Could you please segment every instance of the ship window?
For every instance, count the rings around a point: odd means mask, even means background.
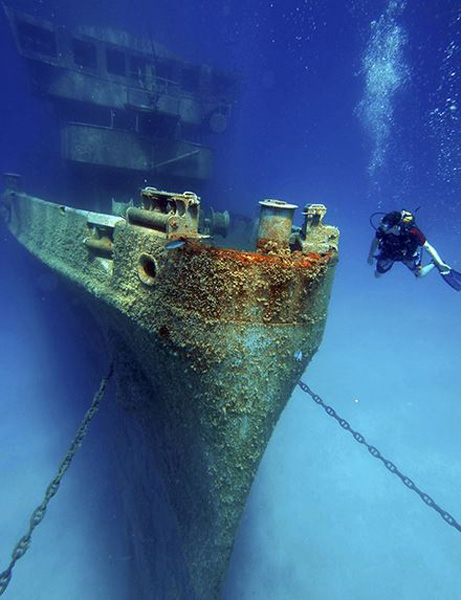
[[[126,74],[125,55],[122,51],[116,50],[108,49],[106,53],[107,65],[107,69],[108,73],[116,75],[125,76]]]
[[[197,67],[186,67],[188,68],[183,68],[182,73],[182,80],[181,84],[184,91],[194,92],[198,91],[199,80],[200,74],[200,69]]]
[[[84,68],[95,69],[97,68],[97,59],[96,48],[94,44],[82,40],[76,39],[72,39],[72,48],[74,59],[75,64],[80,67]]]
[[[18,33],[22,47],[26,51],[57,57],[57,49],[55,32],[30,23],[22,22],[18,24]]]

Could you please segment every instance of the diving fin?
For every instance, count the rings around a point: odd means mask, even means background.
[[[457,291],[461,291],[461,273],[453,269],[451,269],[445,272],[439,272],[447,284]]]

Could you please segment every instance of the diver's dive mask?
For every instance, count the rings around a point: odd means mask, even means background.
[[[401,223],[405,225],[410,225],[414,223],[415,219],[414,215],[409,211],[405,210],[401,210]]]

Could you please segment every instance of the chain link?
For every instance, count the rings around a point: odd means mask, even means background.
[[[324,409],[328,415],[334,418],[342,428],[349,432],[359,444],[365,445],[371,455],[381,461],[389,471],[399,477],[405,486],[416,493],[426,505],[438,512],[445,522],[461,532],[461,526],[456,519],[443,509],[426,493],[419,489],[417,485],[408,477],[401,472],[395,464],[383,457],[378,449],[368,444],[363,435],[358,432],[353,430],[348,422],[344,419],[338,416],[335,410],[324,402],[321,397],[313,392],[306,383],[300,380],[298,384],[303,391],[311,397],[313,401]]]
[[[90,408],[87,412],[73,440],[65,457],[60,466],[56,476],[47,488],[43,501],[34,511],[30,519],[28,532],[19,540],[12,553],[10,564],[0,575],[0,596],[4,593],[10,582],[15,564],[27,551],[30,546],[32,534],[34,530],[41,522],[45,516],[48,504],[57,492],[62,479],[87,433],[90,422],[99,408],[99,405],[104,395],[105,389],[113,373],[113,365],[111,365],[107,374],[101,381],[99,388],[94,397]]]
[[[19,541],[12,552],[10,564],[0,575],[0,596],[5,592],[11,580],[13,569],[16,563],[27,551],[31,543],[31,537],[34,530],[41,522],[45,516],[48,504],[57,492],[63,477],[87,434],[89,424],[97,411],[104,394],[107,385],[113,373],[112,364],[108,373],[103,379],[90,407],[83,420],[55,477],[48,487],[43,501],[34,511],[31,517],[28,531]],[[359,444],[364,444],[372,456],[380,460],[389,471],[399,477],[405,486],[417,493],[424,503],[438,512],[445,522],[461,532],[461,526],[454,517],[444,510],[426,493],[419,489],[411,479],[403,474],[392,462],[384,458],[378,449],[367,443],[363,435],[352,429],[348,421],[340,417],[332,407],[327,405],[318,394],[314,393],[305,382],[300,380],[298,384],[303,391],[311,397],[313,401],[324,409],[328,415],[335,419],[342,428],[350,433]]]

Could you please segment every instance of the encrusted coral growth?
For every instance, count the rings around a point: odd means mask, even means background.
[[[333,250],[294,252],[278,247],[265,247],[263,252],[242,252],[189,242],[177,249],[165,251],[165,240],[146,228],[122,222],[116,225],[113,234],[113,259],[101,263],[81,242],[89,232],[84,214],[59,210],[59,206],[21,195],[12,202],[10,228],[30,251],[86,292],[87,301],[109,335],[109,349],[119,360],[119,386],[123,405],[127,410],[127,436],[133,440],[133,419],[147,454],[138,460],[155,462],[155,473],[161,476],[177,525],[170,528],[164,544],[175,530],[181,550],[177,555],[177,585],[190,585],[191,594],[202,600],[216,600],[226,570],[239,520],[252,482],[271,433],[299,377],[320,344],[324,328],[336,254]],[[149,490],[149,476],[131,469],[133,478],[142,477],[143,498],[134,494],[140,487],[134,482],[130,510],[139,514],[132,523],[156,523],[156,483],[152,480],[152,494]],[[136,551],[144,556],[159,555],[158,535],[152,536],[157,545],[150,548],[148,531]],[[156,583],[144,575],[138,599],[149,600]]]

